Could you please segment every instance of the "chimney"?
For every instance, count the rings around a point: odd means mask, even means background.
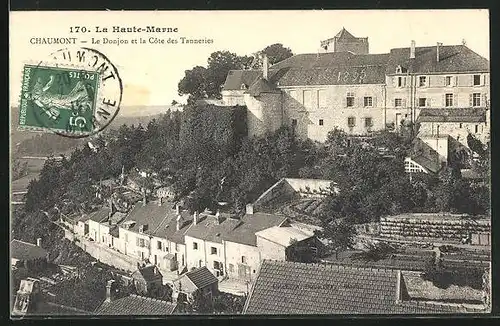
[[[415,57],[415,41],[413,40],[411,41],[410,54],[410,59],[414,59]]]
[[[158,206],[162,206],[162,203],[163,197],[159,197],[158,202]]]
[[[404,298],[407,297],[407,292],[403,277],[400,269],[395,272],[397,273],[396,288],[396,303],[399,303],[406,299]]]
[[[246,214],[252,215],[253,213],[254,215],[254,209],[253,204],[250,203],[246,205]]]
[[[218,209],[215,215],[216,219],[216,223],[219,224],[221,223],[221,218],[219,210]]]
[[[262,66],[263,78],[266,80],[268,80],[268,74],[269,64],[267,54],[263,53],[262,56]]]
[[[109,205],[109,209],[108,218],[112,216],[111,215],[115,212],[113,210],[114,206],[111,197],[108,201]]]
[[[146,206],[147,202],[146,196],[146,192],[144,189],[143,194],[143,206]]]
[[[465,46],[466,46],[466,40],[464,39],[462,39],[462,45]]]
[[[193,224],[196,225],[197,225],[199,216],[198,217],[198,213],[196,210],[193,215]]]
[[[41,238],[37,238],[37,245],[38,247],[42,247],[42,239]]]
[[[178,232],[181,228],[181,223],[182,217],[179,213],[177,216],[176,223],[176,229]]]
[[[116,282],[113,280],[109,280],[107,281],[106,290],[106,297],[105,302],[111,302],[113,299],[112,287],[114,282]]]
[[[443,44],[439,42],[437,42],[436,51],[436,57],[438,63],[440,60],[440,48]]]

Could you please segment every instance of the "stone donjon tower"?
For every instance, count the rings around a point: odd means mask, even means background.
[[[321,48],[328,52],[351,52],[355,54],[369,54],[369,43],[367,37],[361,38],[356,37],[351,34],[344,28],[334,37],[323,41],[321,41]]]

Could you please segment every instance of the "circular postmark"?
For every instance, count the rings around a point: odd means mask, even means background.
[[[74,138],[81,138],[94,135],[107,127],[117,115],[119,111],[123,92],[123,86],[117,69],[105,55],[94,49],[80,47],[78,48],[64,48],[53,53],[45,60],[40,61],[36,64],[24,66],[20,108],[20,128],[43,130],[49,130],[59,135]]]

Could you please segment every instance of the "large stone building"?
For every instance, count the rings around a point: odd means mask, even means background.
[[[378,54],[368,54],[368,40],[355,38],[343,29],[337,36],[321,43],[328,53],[297,54],[270,67],[264,55],[262,70],[235,70],[229,72],[222,90],[224,105],[246,105],[249,136],[261,136],[273,131],[284,125],[292,126],[300,137],[322,142],[326,139],[328,132],[337,127],[353,135],[369,135],[372,131],[388,129],[397,131],[405,122],[420,122],[422,133],[433,135],[448,133],[462,142],[467,131],[477,135],[484,140],[489,132],[489,62],[463,44],[447,46],[440,43],[434,46],[419,47],[412,41],[409,47],[391,49],[390,53]],[[447,118],[454,115],[456,109],[460,118]],[[436,112],[443,112],[440,119]],[[420,112],[423,118],[419,121]]]

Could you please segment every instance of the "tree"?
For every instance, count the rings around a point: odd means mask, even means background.
[[[171,105],[174,106],[178,105],[180,103],[175,100],[172,100]]]
[[[356,235],[356,231],[353,226],[346,220],[340,221],[342,222],[325,223],[322,226],[322,230],[315,232],[319,239],[326,239],[326,247],[327,251],[332,251],[336,253],[339,251],[344,250],[350,248],[354,245],[354,236]]]
[[[268,46],[263,49],[262,52],[266,54],[271,65],[277,63],[286,59],[292,56],[293,56],[293,54],[290,48],[284,47],[282,43],[277,43]]]
[[[206,98],[207,96],[206,86],[207,82],[207,75],[208,73],[206,67],[197,66],[190,70],[186,70],[184,78],[179,82],[178,87],[178,91],[179,95],[189,95],[195,99]]]

